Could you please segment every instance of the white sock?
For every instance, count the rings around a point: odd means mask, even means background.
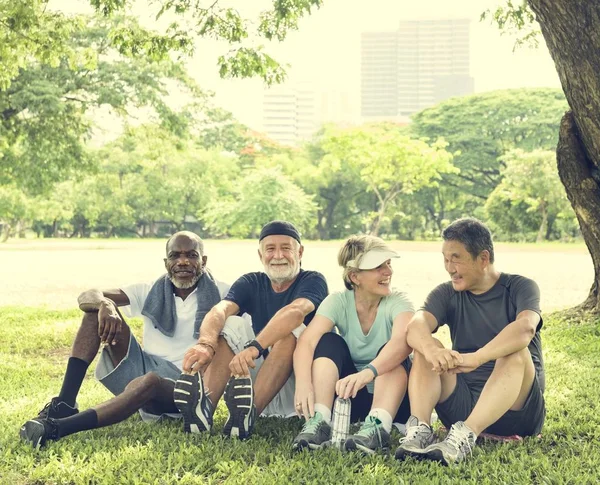
[[[317,403],[316,403],[314,407],[315,412],[319,412],[320,413],[327,424],[330,424],[332,415],[332,412],[330,408],[323,404]]]
[[[393,419],[389,412],[382,408],[374,408],[370,411],[368,416],[373,416],[380,420],[384,429],[389,433],[391,432],[392,424]]]

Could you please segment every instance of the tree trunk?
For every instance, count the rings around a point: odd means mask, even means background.
[[[535,13],[556,68],[571,111],[565,115],[561,123],[557,156],[559,174],[578,219],[583,236],[591,255],[594,267],[594,279],[588,298],[583,304],[583,308],[600,313],[600,155],[600,2],[589,0],[527,0]]]

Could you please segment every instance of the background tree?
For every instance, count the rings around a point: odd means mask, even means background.
[[[426,186],[435,186],[443,173],[456,172],[456,168],[451,163],[452,156],[444,148],[446,143],[440,142],[429,145],[420,140],[414,140],[398,131],[393,124],[384,123],[363,127],[338,130],[331,133],[322,145],[329,163],[340,165],[345,163],[360,176],[367,188],[376,198],[376,207],[367,214],[362,214],[371,234],[377,235],[389,211],[391,205],[401,193],[411,194]]]
[[[547,46],[554,61],[570,110],[563,116],[560,126],[557,153],[558,171],[580,225],[581,231],[592,258],[595,276],[590,292],[582,308],[600,313],[600,3],[594,0],[527,0],[527,5],[510,2],[491,14],[500,27],[529,25],[534,18],[538,22]]]
[[[199,213],[197,217],[203,217],[211,231],[216,235],[227,235],[243,238],[253,238],[257,237],[261,228],[266,222],[276,219],[290,220],[305,234],[310,230],[314,217],[316,206],[311,197],[307,195],[296,185],[278,168],[264,168],[252,170],[243,174],[238,186],[234,188],[232,195],[228,200],[215,201],[210,205],[205,213]]]
[[[526,150],[554,148],[557,141],[558,120],[568,105],[561,90],[548,88],[527,88],[495,91],[450,99],[420,112],[413,116],[410,129],[414,136],[434,140],[442,137],[448,144],[447,150],[454,154],[453,163],[461,171],[457,173],[443,174],[443,188],[434,187],[423,192],[428,214],[434,218],[437,226],[441,228],[449,221],[466,214],[477,215],[487,198],[500,182],[503,166],[502,155],[515,148]]]
[[[556,170],[555,153],[550,151],[538,150],[527,152],[520,150],[513,150],[503,157],[505,167],[502,172],[502,181],[491,194],[486,203],[486,209],[495,225],[507,235],[514,234],[521,235],[533,232],[536,242],[541,242],[552,238],[555,223],[558,218],[575,222],[575,218]]]

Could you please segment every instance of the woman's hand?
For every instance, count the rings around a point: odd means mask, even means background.
[[[295,400],[294,398],[295,405],[295,409],[298,416],[303,417],[307,420],[314,416],[315,399],[313,386],[311,382],[307,383],[303,383],[296,381]]]
[[[374,373],[369,369],[364,369],[361,371],[350,375],[337,381],[336,386],[336,392],[339,397],[346,399],[351,398],[349,397],[355,398],[358,392],[375,378]]]

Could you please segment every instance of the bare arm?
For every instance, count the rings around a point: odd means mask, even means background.
[[[293,356],[294,368],[294,372],[297,383],[302,382],[309,384],[313,382],[311,372],[315,349],[322,336],[326,333],[332,330],[334,325],[332,321],[321,315],[316,315],[310,324],[302,334],[299,339]]]
[[[130,301],[127,295],[120,289],[101,290],[95,289],[92,289],[85,291],[79,295],[78,300],[79,308],[85,312],[89,312],[98,311],[102,303],[106,304],[109,301],[113,302],[116,306],[125,306],[130,304]]]
[[[438,323],[436,318],[432,313],[422,310],[415,313],[408,326],[407,337],[408,345],[424,356],[427,361],[432,365],[432,369],[440,374],[461,364],[463,359],[459,352],[441,347],[437,340],[432,336],[432,332],[436,329]]]
[[[371,363],[377,370],[379,374],[384,374],[399,366],[408,356],[412,350],[408,344],[406,336],[409,323],[414,314],[413,312],[401,312],[394,319],[391,336],[389,341],[383,348],[375,359]]]
[[[222,300],[214,306],[206,315],[201,324],[198,343],[186,351],[182,364],[182,369],[186,372],[195,372],[199,371],[203,373],[212,360],[216,351],[219,337],[225,325],[227,318],[239,312],[239,307],[236,303],[226,300]]]
[[[333,329],[334,323],[329,319],[321,315],[316,315],[309,325],[299,338],[293,358],[294,370],[296,378],[296,383],[295,396],[296,410],[298,414],[308,419],[314,415],[314,411],[315,399],[312,378],[312,367],[315,349],[322,336]]]
[[[493,339],[480,349],[477,352],[481,360],[481,364],[506,356],[519,351],[527,347],[533,338],[541,318],[539,314],[531,310],[524,310],[518,314],[516,320],[508,325]]]
[[[298,298],[286,306],[280,309],[271,319],[257,337],[256,339],[263,348],[268,348],[291,333],[295,329],[303,323],[305,317],[315,309],[314,304],[309,300],[305,298]]]

